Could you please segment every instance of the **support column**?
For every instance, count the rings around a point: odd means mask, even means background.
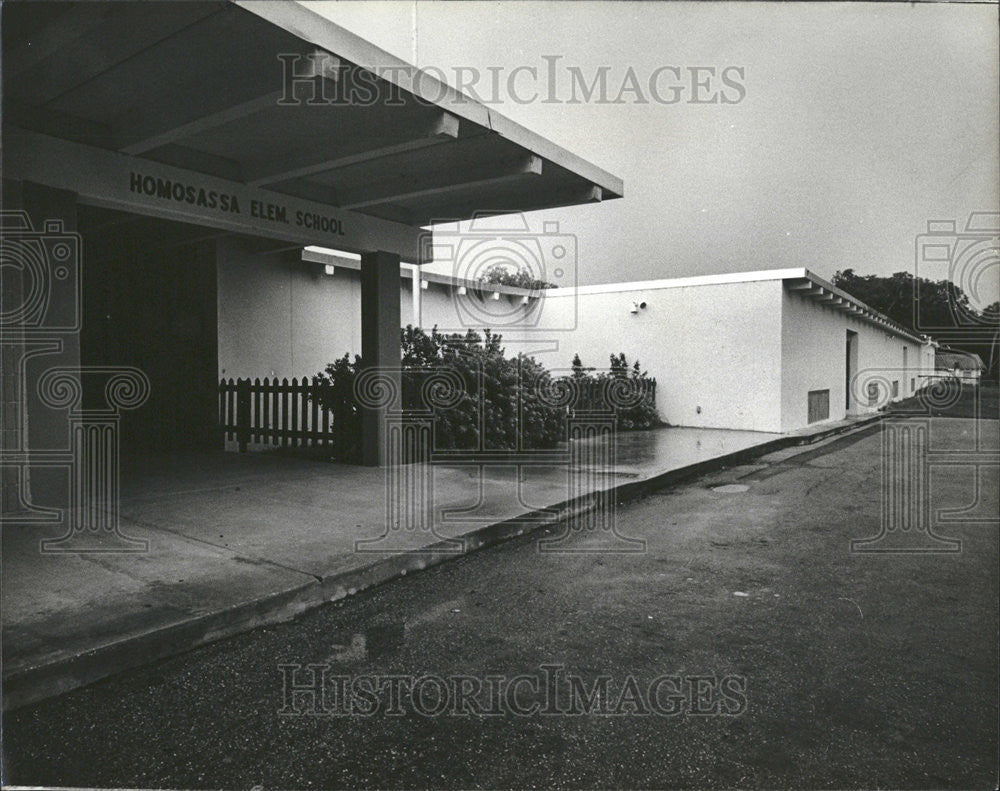
[[[362,364],[365,369],[378,369],[382,375],[391,378],[395,384],[395,392],[400,393],[401,346],[400,341],[400,257],[395,254],[379,251],[361,255],[361,330]],[[374,407],[362,407],[362,463],[366,466],[380,466],[386,464],[386,417],[389,412],[400,409],[400,402]]]

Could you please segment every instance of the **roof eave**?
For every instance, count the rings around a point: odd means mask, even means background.
[[[602,188],[603,200],[624,197],[623,180],[535,133],[405,61],[380,48],[313,10],[297,2],[275,2],[271,0],[231,0],[229,1],[297,37],[374,73],[380,78],[411,94],[452,114],[487,129]]]

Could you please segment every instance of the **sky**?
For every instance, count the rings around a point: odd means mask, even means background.
[[[948,265],[915,262],[915,241],[930,221],[953,220],[963,229],[971,212],[1000,212],[1000,107],[998,103],[998,29],[996,5],[945,3],[864,3],[408,2],[318,2],[311,7],[393,54],[454,83],[457,67],[469,67],[484,76],[477,88],[494,109],[625,180],[624,199],[527,215],[532,230],[551,220],[577,238],[579,284],[589,284],[804,266],[827,280],[842,268],[880,276],[903,270],[938,279],[948,277]],[[956,268],[958,283],[978,278],[983,305],[999,297],[1000,268],[997,254],[978,259],[972,273]],[[569,103],[573,67],[590,83],[604,66],[608,96]],[[535,89],[545,96],[548,63],[556,64],[556,103],[530,100]],[[648,86],[652,74],[662,100],[673,95],[668,85],[679,85],[679,102],[655,101]],[[716,73],[694,72],[709,86],[693,92],[691,67],[714,67]],[[612,102],[632,70],[640,88]],[[505,83],[518,66],[537,68],[539,79],[520,71],[508,93]],[[487,75],[501,74],[501,92],[492,94]],[[693,103],[719,92],[731,102]],[[719,81],[726,68],[731,82],[741,85],[742,92]]]

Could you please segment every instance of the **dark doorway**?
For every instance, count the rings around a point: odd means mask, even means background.
[[[858,333],[847,329],[846,334],[845,377],[845,409],[849,415],[855,406],[852,391],[855,376],[857,372],[858,352]]]
[[[121,447],[123,455],[168,451],[199,450],[218,446],[217,421],[217,383],[218,361],[215,247],[212,232],[197,226],[148,218],[92,207],[80,207],[79,228],[83,242],[83,323],[81,335],[81,363],[85,365],[131,365],[143,370],[150,380],[150,399],[137,410],[121,414]],[[85,393],[86,400],[99,409],[102,393]]]

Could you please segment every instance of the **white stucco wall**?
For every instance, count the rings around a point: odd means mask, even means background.
[[[663,419],[674,425],[768,431],[780,431],[780,281],[766,281],[683,287],[654,287],[637,290],[559,290],[547,292],[530,329],[491,322],[491,327],[501,332],[509,352],[529,352],[554,372],[568,371],[574,355],[578,352],[584,365],[607,369],[610,355],[624,352],[630,364],[637,360],[657,381],[657,406]],[[438,324],[441,329],[459,329],[453,297],[433,296],[423,302],[424,326]],[[507,301],[496,309],[509,315],[513,303]],[[646,302],[646,308],[630,313],[632,303]],[[474,306],[463,313],[467,317],[475,316]]]
[[[856,382],[852,388],[856,397],[851,410],[852,415],[875,411],[886,400],[874,405],[868,404],[867,387],[869,383],[883,383],[890,388],[893,381],[899,382],[899,395],[889,400],[899,400],[913,395],[923,384],[922,375],[934,370],[927,367],[928,357],[924,346],[857,318],[783,289],[782,304],[782,359],[781,363],[782,431],[791,431],[807,425],[808,391],[829,389],[830,393],[830,421],[841,420],[846,416],[847,330],[857,332],[857,357]]]
[[[936,370],[935,347],[930,343],[926,343],[921,348],[921,371],[923,375],[922,381],[925,386],[933,383],[939,378]]]
[[[361,354],[360,277],[357,271],[338,267],[333,276],[325,274],[323,265],[298,259],[298,252],[258,254],[238,239],[226,239],[217,256],[219,372],[220,378],[298,378],[315,374],[344,353]],[[401,324],[411,323],[413,314],[410,280],[401,281]]]
[[[788,291],[780,279],[762,273],[757,279],[712,283],[703,278],[552,290],[528,306],[506,294],[496,301],[459,296],[453,287],[432,281],[420,293],[419,326],[451,332],[488,327],[502,333],[509,353],[528,352],[556,373],[568,371],[575,353],[587,367],[607,368],[609,355],[623,352],[657,380],[657,406],[662,417],[673,425],[780,432],[806,427],[809,390],[830,390],[830,421],[845,417],[846,333],[849,328],[858,334],[859,413],[877,408],[867,404],[866,382],[870,378],[899,383],[899,399],[910,395],[934,373],[933,349]],[[298,260],[294,253],[258,255],[238,240],[227,240],[218,258],[219,369],[220,377],[309,377],[346,352],[360,354],[360,280],[358,271],[338,266],[334,275],[326,275],[322,264]],[[401,325],[415,323],[411,279],[403,276],[400,291]],[[632,313],[631,304],[646,302],[646,307]],[[905,372],[902,348],[907,348]]]

